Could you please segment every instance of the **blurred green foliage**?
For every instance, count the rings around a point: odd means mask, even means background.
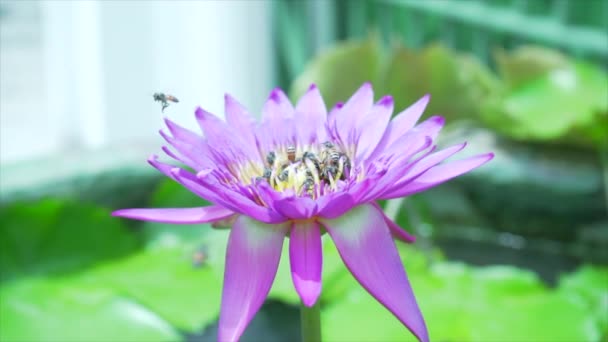
[[[123,222],[109,216],[107,210],[90,205],[47,199],[35,204],[17,204],[0,209],[1,225],[0,252],[0,280],[4,281],[19,276],[31,274],[62,273],[78,270],[104,260],[115,259],[133,252],[141,245],[141,239],[130,232]]]
[[[0,236],[2,258],[0,292],[0,341],[79,341],[88,340],[177,341],[186,339],[184,333],[198,333],[217,320],[219,314],[225,250],[229,231],[212,229],[209,225],[181,226],[147,223],[128,228],[121,219],[109,217],[109,210],[88,204],[47,200],[37,203],[18,203],[2,209]],[[605,311],[608,305],[608,269],[590,265],[563,276],[557,289],[548,289],[533,273],[513,267],[501,266],[480,268],[446,261],[434,250],[423,253],[418,248],[399,243],[398,247],[425,316],[433,339],[451,341],[508,339],[513,341],[542,340],[600,340],[600,334],[607,336]],[[351,340],[412,340],[412,336],[396,319],[361,288],[343,265],[333,243],[325,236],[322,303],[324,337],[326,341]],[[201,205],[202,201],[168,179],[160,184],[147,207]],[[300,302],[293,287],[286,250],[269,297],[296,305]],[[397,214],[400,224],[408,226],[407,215]],[[194,262],[195,253],[204,253],[202,263]]]
[[[372,37],[366,40],[344,42],[318,55],[292,84],[291,93],[293,100],[302,95],[311,83],[316,83],[323,93],[328,106],[347,99],[363,82],[372,81],[378,94],[392,94],[399,111],[429,92],[432,97],[425,115],[439,114],[448,117],[448,124],[460,120],[471,120],[516,140],[529,141],[556,142],[563,144],[591,147],[597,147],[608,141],[608,76],[605,71],[591,64],[569,58],[558,51],[532,46],[523,46],[512,52],[497,50],[493,58],[499,72],[494,72],[471,54],[456,52],[438,44],[432,44],[420,50],[414,50],[398,45],[386,52],[376,38]]]

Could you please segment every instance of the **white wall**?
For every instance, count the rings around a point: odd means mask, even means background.
[[[19,40],[1,45],[2,67],[0,74],[2,80],[0,116],[1,122],[0,162],[4,163],[46,155],[152,139],[157,139],[157,131],[162,125],[160,105],[152,101],[152,93],[159,91],[171,93],[180,99],[180,103],[169,107],[164,114],[183,124],[194,128],[193,109],[199,105],[223,116],[223,94],[228,91],[255,112],[259,111],[272,85],[273,72],[270,1],[99,1],[73,1],[5,2],[9,7],[40,6],[29,10],[40,14],[26,20],[37,21],[39,40],[28,49],[19,51]],[[31,59],[9,58],[12,53]],[[2,21],[2,33],[10,26]],[[16,84],[22,85],[15,91]]]

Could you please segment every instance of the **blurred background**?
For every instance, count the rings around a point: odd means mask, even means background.
[[[377,97],[393,94],[398,112],[428,92],[432,97],[425,115],[440,114],[448,119],[440,143],[470,142],[465,154],[495,151],[496,159],[480,169],[427,192],[381,205],[402,227],[420,237],[414,245],[397,244],[434,341],[607,341],[608,333],[608,1],[598,0],[491,0],[147,1],[0,1],[0,341],[213,341],[216,337],[227,232],[204,225],[191,227],[125,221],[108,216],[115,208],[201,206],[205,202],[161,176],[144,161],[164,144],[158,133],[165,116],[195,130],[193,110],[198,104],[222,117],[224,92],[230,93],[257,114],[271,89],[279,85],[295,100],[313,82],[320,87],[328,108],[345,99],[365,81],[372,81]],[[322,305],[323,336],[326,341],[414,341],[409,332],[357,284],[344,267],[330,241],[325,241]],[[269,299],[243,336],[243,341],[299,340],[298,298],[291,282],[287,257],[283,259]],[[163,111],[151,96],[158,91],[174,95],[180,100]]]

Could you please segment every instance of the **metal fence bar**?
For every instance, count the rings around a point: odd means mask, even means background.
[[[497,8],[480,2],[468,1],[435,1],[405,0],[378,0],[379,4],[398,6],[443,17],[447,20],[459,21],[491,32],[511,34],[527,40],[546,43],[559,48],[563,48],[573,51],[578,51],[586,55],[599,55],[608,58],[608,34],[602,30],[597,30],[581,27],[570,26],[550,18],[530,15],[505,8]]]

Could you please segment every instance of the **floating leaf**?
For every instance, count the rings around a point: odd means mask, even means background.
[[[416,296],[428,326],[431,339],[445,341],[552,341],[599,340],[599,329],[592,316],[581,303],[557,292],[545,289],[538,278],[529,272],[506,266],[482,268],[478,269],[461,264],[439,263],[432,266],[429,273],[422,270],[408,272]],[[324,322],[331,322],[323,326],[324,339],[336,341],[350,340],[365,341],[416,341],[412,334],[391,314],[361,288],[352,288],[342,300],[334,302],[323,311]]]
[[[581,298],[595,314],[600,325],[604,336],[604,341],[608,335],[608,267],[600,266],[585,265],[573,273],[561,276],[558,289],[566,296]]]
[[[608,77],[606,73],[590,65],[582,63],[573,63],[567,67],[551,70],[540,76],[519,85],[511,90],[502,97],[492,97],[485,103],[482,118],[486,124],[502,133],[519,140],[555,141],[560,140],[573,144],[597,146],[608,138],[608,102]]]
[[[525,45],[518,48],[511,52],[507,52],[501,48],[497,48],[494,52],[494,56],[498,69],[500,75],[508,87],[517,87],[544,75],[556,69],[567,68],[569,64],[568,58],[563,54],[556,50],[544,47],[531,45]]]
[[[63,277],[46,279],[26,278],[0,288],[0,340],[7,342],[36,341],[155,341],[178,341],[182,338],[170,325],[142,304],[125,297],[118,292],[108,288],[103,284],[95,284],[83,281],[77,277]]]
[[[207,234],[200,244],[205,247],[202,251],[203,255],[202,262],[193,262],[193,255],[197,250],[187,247],[181,246],[170,248],[158,248],[135,255],[122,261],[105,265],[86,274],[85,278],[92,283],[101,284],[113,289],[145,306],[174,326],[182,330],[192,332],[201,330],[209,324],[217,319],[219,314],[223,273],[223,252],[226,246],[227,232],[220,232],[214,231]]]
[[[420,51],[411,50],[403,47],[397,47],[384,71],[383,86],[384,92],[393,95],[395,99],[395,108],[399,110],[404,109],[426,94],[431,94],[431,100],[425,113],[429,115],[439,114],[449,118],[474,119],[478,115],[480,99],[484,98],[495,91],[500,87],[494,77],[487,68],[474,58],[463,54],[458,54],[439,44],[433,44]]]

